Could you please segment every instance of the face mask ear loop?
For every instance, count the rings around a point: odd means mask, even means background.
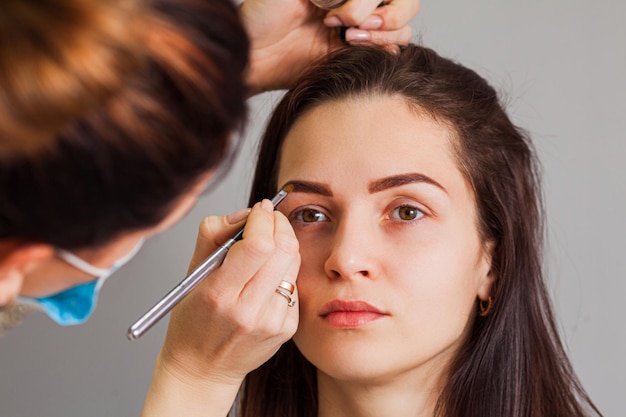
[[[93,276],[98,280],[96,290],[100,289],[106,279],[118,269],[132,259],[139,251],[143,245],[145,239],[140,239],[132,250],[114,263],[110,268],[101,268],[94,266],[72,253],[66,250],[58,248],[56,250],[57,256],[69,264],[82,271]]]
[[[70,252],[62,249],[56,249],[56,253],[59,258],[78,269],[96,278],[109,273],[109,269],[96,267],[83,260],[77,256]]]
[[[115,262],[111,268],[113,270],[115,270],[119,268],[127,263],[139,252],[143,245],[145,240],[144,239],[140,239],[131,251],[127,254],[121,258],[120,258]]]

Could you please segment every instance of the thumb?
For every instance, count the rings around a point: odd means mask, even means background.
[[[198,265],[218,247],[225,242],[240,229],[244,224],[251,209],[245,208],[225,216],[209,216],[203,219],[200,224],[195,248],[189,266],[189,272]]]

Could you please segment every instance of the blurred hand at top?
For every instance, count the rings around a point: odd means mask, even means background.
[[[241,14],[251,40],[251,68],[248,79],[251,90],[251,95],[269,90],[289,88],[313,62],[327,53],[349,44],[380,44],[394,51],[398,45],[409,44],[412,34],[410,21],[419,12],[420,0],[392,0],[379,7],[380,0],[349,0],[339,7],[331,10],[322,10],[307,0],[246,0],[241,5]],[[345,33],[346,44],[340,38],[339,27],[349,27]]]

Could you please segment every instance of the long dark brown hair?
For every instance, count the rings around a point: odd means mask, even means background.
[[[561,343],[542,272],[543,221],[538,162],[527,134],[511,123],[495,90],[475,72],[420,46],[409,45],[396,55],[375,47],[351,47],[336,53],[308,73],[279,103],[269,123],[261,145],[250,200],[254,202],[275,192],[281,145],[292,124],[307,110],[332,100],[374,95],[401,97],[449,128],[456,135],[452,141],[458,166],[473,188],[479,215],[479,230],[482,240],[493,244],[491,273],[497,278],[492,288],[493,308],[486,317],[475,316],[469,335],[448,368],[446,382],[437,402],[435,415],[441,417],[577,417],[600,414],[579,383]],[[249,374],[243,385],[239,407],[242,417],[315,417],[317,413],[317,392],[315,368],[300,354],[293,341],[289,341],[263,366]]]
[[[230,154],[233,132],[242,127],[246,114],[246,92],[245,78],[248,64],[249,42],[236,5],[230,0],[114,0],[96,3],[82,0],[6,0],[0,7],[0,110],[6,110],[0,117],[0,238],[46,243],[67,249],[103,245],[123,232],[155,227],[168,215],[183,195]]]

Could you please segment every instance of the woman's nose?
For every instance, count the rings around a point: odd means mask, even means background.
[[[378,256],[376,252],[376,242],[378,242],[374,225],[366,225],[362,223],[343,221],[336,228],[330,244],[328,256],[325,262],[324,267],[327,276],[334,279],[339,278],[349,279],[358,278],[366,278],[373,279],[376,277],[377,263]]]

